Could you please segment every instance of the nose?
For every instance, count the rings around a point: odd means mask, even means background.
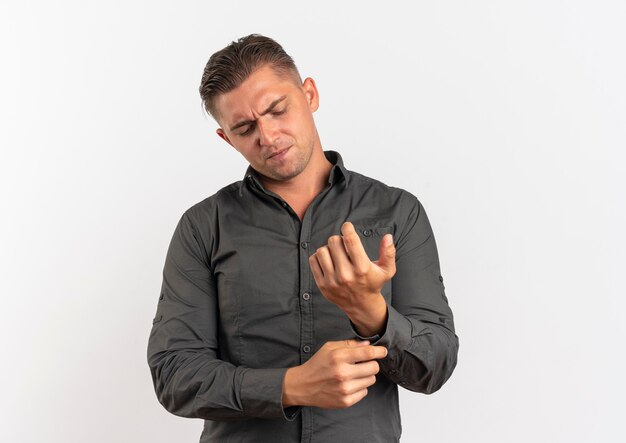
[[[271,121],[271,119],[259,118],[257,121],[257,126],[259,134],[259,142],[260,146],[274,146],[278,137],[279,133],[278,129],[278,125],[276,121]]]

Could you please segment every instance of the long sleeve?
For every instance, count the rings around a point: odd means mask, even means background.
[[[253,417],[292,420],[295,416],[293,408],[286,412],[282,406],[282,385],[286,368],[259,369],[236,366],[219,358],[218,328],[219,314],[216,283],[206,250],[198,239],[197,232],[187,211],[179,221],[169,245],[163,272],[163,281],[156,314],[148,341],[147,356],[155,391],[159,401],[169,412],[179,416],[215,420],[239,420]]]
[[[409,205],[409,214],[405,226],[396,235],[396,273],[392,279],[391,286],[392,296],[388,309],[386,326],[376,341],[372,340],[372,344],[388,347],[388,356],[380,361],[381,371],[386,377],[409,390],[430,394],[438,390],[450,377],[456,365],[459,342],[455,332],[452,313],[445,294],[435,239],[426,213],[422,205],[412,194],[406,193],[402,204]]]

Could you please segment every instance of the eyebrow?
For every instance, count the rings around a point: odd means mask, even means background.
[[[279,98],[275,100],[269,105],[267,109],[260,114],[260,115],[264,115],[272,111],[274,107],[282,101],[286,99],[287,95],[284,95]],[[230,131],[234,131],[234,130],[246,125],[253,123],[254,123],[254,120],[245,120],[237,123],[230,128]]]

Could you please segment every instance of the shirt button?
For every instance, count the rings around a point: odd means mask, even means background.
[[[367,237],[371,236],[372,232],[372,231],[368,229],[364,229],[366,230],[363,230],[363,235]]]
[[[440,282],[443,282],[443,278],[440,274],[439,278]]]
[[[305,249],[308,247],[308,243],[306,242],[301,242],[301,246],[304,250]]]
[[[310,298],[310,294],[307,292],[306,292],[302,294],[302,297],[303,299],[308,301]]]
[[[305,353],[309,353],[311,351],[311,347],[308,345],[304,345],[303,348],[302,348]]]
[[[163,300],[164,296],[164,295],[162,292],[159,297],[159,300]]]

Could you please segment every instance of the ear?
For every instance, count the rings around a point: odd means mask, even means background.
[[[302,88],[308,103],[310,111],[313,113],[318,109],[319,105],[319,96],[317,88],[315,82],[311,77],[307,77],[302,84]]]
[[[227,135],[224,132],[222,128],[218,128],[216,131],[217,135],[224,140],[230,145],[234,147]]]

